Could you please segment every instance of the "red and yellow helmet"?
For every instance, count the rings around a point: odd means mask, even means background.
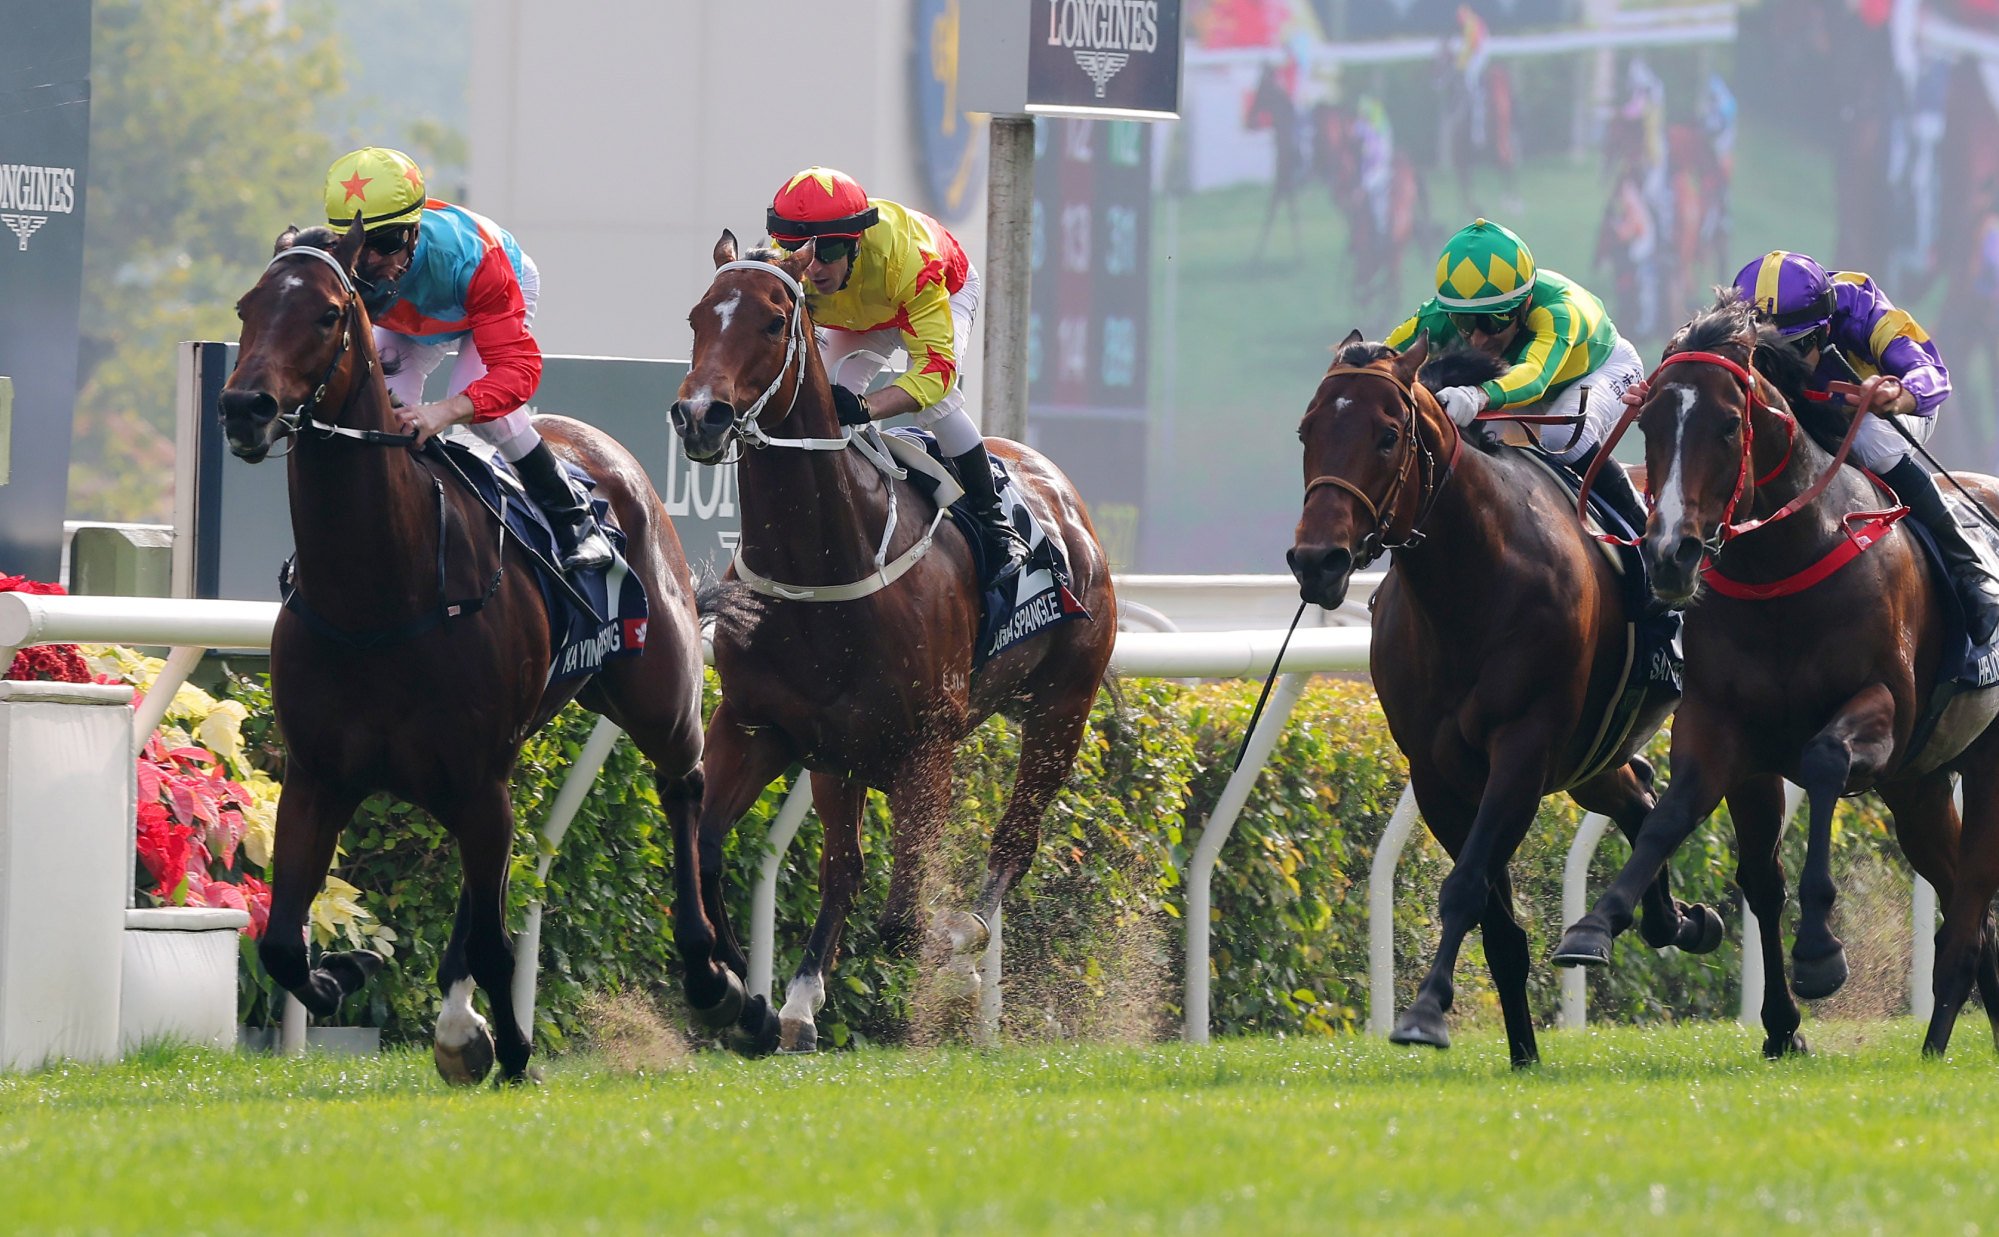
[[[816,237],[857,237],[879,220],[879,214],[858,182],[841,171],[815,166],[795,174],[778,190],[767,213],[767,232],[774,240],[800,242]]]

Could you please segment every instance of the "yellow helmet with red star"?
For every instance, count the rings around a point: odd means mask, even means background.
[[[795,174],[778,190],[767,213],[767,232],[775,241],[800,243],[812,237],[857,237],[879,220],[879,213],[857,181],[841,171],[815,166]]]
[[[343,229],[351,224],[358,209],[366,231],[416,222],[427,198],[423,174],[415,161],[403,152],[389,148],[366,147],[342,156],[330,167],[324,192],[329,224]]]

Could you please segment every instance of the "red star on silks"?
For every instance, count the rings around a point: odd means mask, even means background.
[[[956,364],[933,347],[926,349],[926,361],[919,373],[924,374],[940,374],[948,390],[955,376]]]
[[[914,286],[914,291],[920,291],[930,284],[943,284],[945,280],[944,264],[940,258],[933,257],[924,264],[917,274]]]
[[[365,200],[364,188],[374,178],[361,176],[357,170],[353,177],[340,183],[345,192],[343,203],[358,198]]]
[[[915,331],[908,313],[908,306],[899,306],[894,317],[860,330],[865,334],[894,327],[907,335],[913,335]]]
[[[418,168],[413,165],[403,172],[404,179],[412,185],[420,188],[422,184],[422,177]]]

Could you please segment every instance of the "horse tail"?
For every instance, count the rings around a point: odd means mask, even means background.
[[[737,638],[745,637],[763,615],[763,599],[741,581],[716,577],[705,580],[696,588],[695,599],[697,615],[703,627],[712,626]]]

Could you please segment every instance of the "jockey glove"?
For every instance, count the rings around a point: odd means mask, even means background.
[[[838,383],[832,383],[832,397],[839,423],[843,425],[857,426],[869,424],[872,419],[866,399]]]
[[[1487,396],[1483,389],[1477,386],[1447,387],[1436,392],[1436,398],[1452,421],[1460,427],[1468,427],[1487,404]]]

